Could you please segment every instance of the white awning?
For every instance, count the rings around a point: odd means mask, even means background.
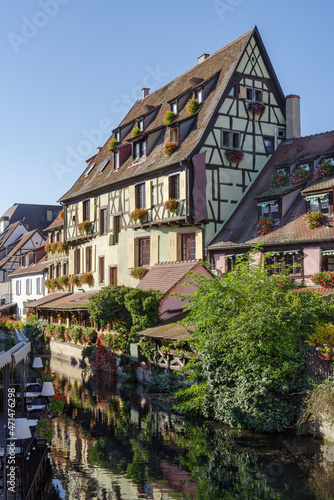
[[[11,363],[11,356],[9,353],[9,351],[5,352],[6,351],[2,351],[0,354],[0,369],[1,369],[7,365]]]
[[[14,359],[16,364],[17,364],[21,361],[28,355],[31,350],[31,347],[30,342],[24,345],[14,353],[12,355],[13,359]]]

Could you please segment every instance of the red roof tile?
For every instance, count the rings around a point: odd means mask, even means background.
[[[199,262],[195,260],[189,260],[191,261],[168,262],[159,263],[154,265],[136,287],[142,290],[158,290],[162,292],[167,292],[177,284],[189,271],[194,270],[195,267],[199,265]]]

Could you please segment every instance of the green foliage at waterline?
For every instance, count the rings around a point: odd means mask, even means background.
[[[238,262],[234,269],[221,279],[209,280],[200,275],[194,278],[198,285],[197,291],[189,297],[189,314],[186,324],[193,324],[196,329],[190,344],[196,355],[186,367],[192,371],[194,385],[178,392],[176,398],[178,411],[202,415],[225,423],[233,427],[263,431],[281,430],[290,426],[295,419],[308,384],[307,340],[320,322],[332,321],[334,314],[333,305],[315,293],[288,291],[285,278],[270,276],[267,270],[253,259],[254,253],[247,259]]]

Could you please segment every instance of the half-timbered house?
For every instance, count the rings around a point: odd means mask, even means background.
[[[205,249],[208,243],[231,215],[278,145],[288,135],[298,135],[298,96],[291,96],[286,100],[258,31],[254,29],[210,56],[205,54],[198,58],[198,64],[160,89],[150,94],[148,89],[144,87],[142,98],[137,101],[73,186],[60,200],[64,207],[64,228],[66,243],[70,244],[69,257],[69,275],[92,273],[94,289],[110,284],[137,285],[138,281],[129,274],[132,269],[143,266],[149,267],[159,262],[205,259]]]

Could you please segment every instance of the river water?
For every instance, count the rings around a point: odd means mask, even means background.
[[[55,372],[57,386],[67,399],[64,415],[54,420],[55,433],[50,450],[53,479],[53,488],[47,500],[63,499],[72,500],[102,499],[115,500],[150,499],[158,500],[181,499],[215,500],[224,499],[253,500],[334,499],[334,445],[325,444],[310,437],[297,437],[294,432],[264,435],[235,430],[210,422],[191,422],[172,412],[166,401],[146,394],[144,387],[127,385],[109,377],[93,375],[55,360],[51,360],[51,370]]]

